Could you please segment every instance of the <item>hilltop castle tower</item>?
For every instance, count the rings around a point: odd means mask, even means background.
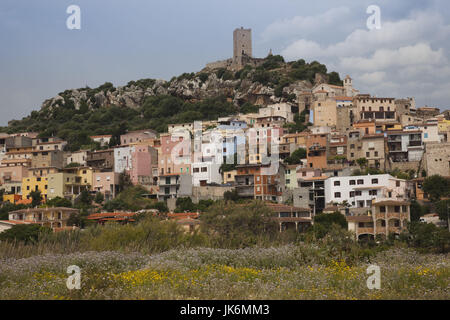
[[[245,29],[243,27],[235,29],[233,33],[233,67],[240,70],[244,65],[243,61],[245,57],[252,58],[252,42],[251,29]]]
[[[235,72],[242,69],[247,64],[252,66],[257,67],[261,65],[266,61],[262,58],[253,58],[252,49],[252,30],[241,27],[234,30],[233,35],[233,54],[232,58],[227,59],[209,63],[205,64],[207,69],[212,70],[223,68]]]

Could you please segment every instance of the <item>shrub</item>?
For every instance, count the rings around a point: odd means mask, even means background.
[[[0,241],[21,241],[25,243],[32,243],[37,241],[40,233],[45,232],[51,232],[51,229],[35,224],[29,224],[27,225],[16,225],[9,229],[1,233],[0,234]]]

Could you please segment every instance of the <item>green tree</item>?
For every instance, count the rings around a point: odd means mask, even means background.
[[[426,210],[425,209],[424,207],[420,205],[417,201],[413,200],[410,205],[410,213],[411,221],[419,221],[420,217],[424,215]]]
[[[79,198],[79,203],[83,204],[81,205],[89,206],[91,205],[93,198],[93,197],[89,192],[89,191],[85,189],[85,190],[82,191]]]
[[[32,199],[32,204],[31,202],[32,207],[36,207],[40,205],[43,199],[42,198],[41,192],[39,190],[35,190],[35,191],[30,192],[30,195]]]
[[[346,230],[347,230],[348,226],[347,220],[344,215],[339,212],[335,212],[330,214],[323,213],[319,214],[314,217],[314,222],[313,226],[310,230],[310,232],[314,233],[317,238],[323,238],[331,229],[332,225],[336,225]]]
[[[166,213],[170,211],[165,203],[166,202],[154,202],[154,203],[147,205],[146,209],[156,209],[161,213]]]
[[[95,196],[94,201],[98,204],[99,204],[103,203],[104,199],[104,197],[103,193],[99,192],[97,192]]]
[[[1,233],[0,234],[0,241],[21,241],[27,243],[32,243],[37,241],[40,233],[45,232],[51,232],[51,228],[43,227],[37,224],[30,224],[26,225],[16,225],[9,229]]]
[[[46,206],[51,207],[72,207],[72,203],[70,200],[63,198],[60,197],[56,197],[46,202]]]
[[[291,155],[284,160],[284,162],[290,165],[299,164],[301,163],[301,160],[306,158],[306,149],[302,148],[298,148],[300,149],[295,150]]]
[[[356,160],[357,164],[359,165],[361,169],[366,167],[368,162],[369,161],[365,158],[360,158]]]
[[[427,251],[432,251],[440,253],[448,253],[450,250],[450,233],[447,229],[438,227],[433,224],[416,222],[411,222],[408,226],[408,231],[406,235],[402,235],[401,238],[405,239],[412,246]]]
[[[194,204],[193,203],[191,198],[189,197],[183,197],[181,198],[177,198],[176,203],[176,207],[175,212],[192,212],[196,209]]]
[[[210,237],[214,243],[222,247],[233,248],[238,248],[257,244],[263,241],[269,241],[277,236],[279,232],[277,224],[272,218],[274,214],[263,202],[256,201],[246,205],[237,205],[230,202],[218,202],[211,206],[208,211],[200,216],[202,223],[201,227],[202,231]]]
[[[432,201],[437,201],[444,197],[448,197],[450,194],[450,180],[444,177],[438,175],[434,175],[429,177],[425,178],[423,185],[423,191],[429,195]]]
[[[233,189],[235,190],[230,191],[226,191],[224,194],[224,200],[227,201],[231,201],[235,202],[239,200],[240,199],[238,195],[237,190]]]
[[[440,219],[447,222],[448,223],[449,222],[450,206],[450,200],[443,200],[439,201],[434,204],[436,211],[436,213],[438,213]]]
[[[119,174],[119,186],[120,190],[124,190],[125,189],[133,186],[131,179],[129,175],[126,171],[123,171],[123,172]]]
[[[19,205],[13,204],[9,202],[4,202],[0,208],[0,220],[9,220],[9,212],[17,210],[19,210],[27,208],[27,206],[22,204]]]

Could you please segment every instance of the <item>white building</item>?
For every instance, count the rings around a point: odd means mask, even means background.
[[[95,135],[97,136],[93,136],[89,137],[95,142],[101,143],[100,144],[100,146],[109,146],[110,141],[112,137],[112,135]]]
[[[276,116],[285,118],[287,122],[293,122],[294,120],[294,114],[292,111],[292,107],[290,104],[284,103],[277,103],[279,104],[268,105],[267,107],[259,109],[259,116],[257,117],[271,117]]]
[[[131,170],[132,168],[132,154],[134,151],[135,147],[133,146],[124,146],[122,147],[118,147],[114,148],[114,172],[118,173],[122,173],[122,172]]]
[[[359,208],[370,207],[373,200],[387,199],[398,200],[403,200],[408,199],[409,195],[408,188],[406,180],[399,179],[395,178],[388,174],[383,174],[379,175],[352,176],[336,177],[331,177],[325,180],[325,204],[336,203],[341,203],[345,201],[353,208]]]
[[[201,147],[203,152],[196,158],[192,164],[192,180],[193,186],[199,186],[214,183],[218,184],[222,183],[222,176],[220,173],[220,167],[223,162],[222,153],[222,143],[202,143]]]
[[[74,152],[67,156],[66,163],[68,165],[72,163],[77,163],[81,165],[82,166],[86,166],[87,155],[88,151],[86,150],[82,150]]]

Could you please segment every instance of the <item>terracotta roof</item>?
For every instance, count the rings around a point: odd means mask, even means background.
[[[36,223],[32,221],[18,220],[0,220],[0,223],[15,225],[31,224]]]
[[[115,219],[122,218],[122,220],[126,218],[126,217],[130,217],[136,215],[136,213],[122,212],[114,212],[112,213],[95,213],[88,216],[87,219],[94,220],[103,219],[101,220],[110,219]]]
[[[169,213],[167,214],[168,218],[178,220],[190,218],[190,219],[194,218],[198,218],[199,217],[199,213],[195,212],[190,212],[186,213]]]

